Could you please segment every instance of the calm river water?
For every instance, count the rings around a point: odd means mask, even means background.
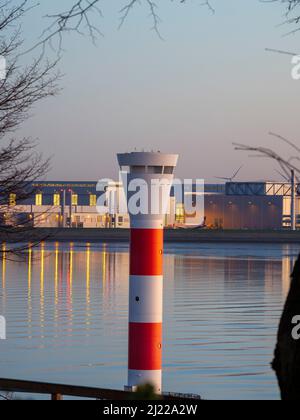
[[[287,245],[205,244],[181,244],[166,246],[164,296],[164,391],[196,393],[207,399],[278,399],[279,395],[275,377],[270,368],[282,306],[289,288],[289,274],[300,247]],[[5,315],[7,322],[7,341],[0,341],[0,377],[35,380],[122,389],[126,382],[127,346],[128,281],[129,261],[127,244],[112,245],[63,244],[45,244],[28,254],[26,263],[2,259],[0,294],[0,315]]]

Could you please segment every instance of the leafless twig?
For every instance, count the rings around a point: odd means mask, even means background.
[[[292,155],[288,158],[284,158],[272,149],[259,146],[251,146],[238,143],[233,143],[235,147],[235,150],[242,151],[253,152],[258,153],[251,157],[260,158],[267,158],[275,160],[279,165],[284,174],[289,178],[291,170],[294,170],[298,181],[300,177],[300,165],[293,162],[300,162],[300,148],[293,142],[278,134],[271,132],[270,131],[269,135],[274,137],[287,144],[295,151],[299,154],[296,155]]]
[[[47,44],[53,45],[54,41],[58,40],[58,51],[62,50],[63,34],[71,32],[76,32],[82,35],[87,34],[91,37],[92,41],[95,43],[98,36],[103,36],[99,23],[95,21],[95,16],[103,17],[101,6],[101,0],[75,0],[67,10],[58,13],[48,14],[44,17],[52,21],[43,32],[38,43],[35,44],[29,51],[40,46],[44,49]],[[123,26],[129,15],[137,5],[144,5],[152,21],[152,28],[161,39],[160,27],[161,20],[158,11],[159,7],[158,0],[120,0],[121,5],[119,12],[120,18],[119,29]],[[215,10],[212,5],[211,0],[206,0],[199,4],[205,6],[214,14]],[[169,0],[175,3],[186,4],[190,0]]]
[[[36,142],[28,138],[16,138],[16,131],[30,116],[33,106],[48,97],[55,95],[58,91],[57,83],[59,79],[59,74],[56,70],[58,61],[50,62],[41,56],[26,65],[22,64],[20,57],[24,45],[21,35],[20,22],[30,10],[27,0],[23,0],[17,6],[13,1],[8,0],[0,5],[0,54],[5,56],[7,65],[6,76],[0,83],[0,139],[1,143],[0,150],[0,242],[6,241],[11,244],[7,253],[18,253],[23,246],[17,242],[37,242],[37,237],[31,222],[20,222],[11,209],[17,204],[21,204],[32,196],[35,192],[32,186],[32,182],[44,176],[49,167],[49,160],[43,160],[42,156],[36,150]]]

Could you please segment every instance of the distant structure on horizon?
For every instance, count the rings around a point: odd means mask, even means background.
[[[169,213],[164,220],[164,226],[168,228],[179,227],[191,227],[199,225],[205,216],[207,228],[216,229],[291,229],[291,183],[284,182],[228,182],[224,184],[206,184],[204,190],[204,214],[196,214],[192,217],[187,214],[183,202],[179,201],[172,190],[169,201]],[[29,222],[36,227],[108,228],[129,228],[129,214],[120,212],[120,201],[124,195],[123,188],[119,182],[114,182],[107,185],[105,193],[106,197],[106,214],[97,213],[97,201],[101,193],[97,192],[97,182],[48,182],[34,182],[32,186],[36,193],[32,198],[22,202],[13,194],[7,198],[7,205],[0,206],[0,221],[1,225],[10,224],[17,218],[19,224]],[[298,195],[295,202],[296,228],[300,229],[300,196]]]

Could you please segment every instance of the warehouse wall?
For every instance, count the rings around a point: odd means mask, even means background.
[[[283,214],[283,209],[284,197],[280,196],[240,196],[212,195],[205,198],[205,213],[207,226],[210,227],[228,229],[278,229],[282,228]]]

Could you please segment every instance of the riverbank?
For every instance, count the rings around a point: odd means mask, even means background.
[[[228,243],[300,243],[300,231],[293,232],[291,231],[264,231],[212,230],[199,230],[181,229],[173,230],[168,228],[165,232],[165,242],[170,243],[211,243],[215,242]],[[130,232],[128,229],[35,229],[38,236],[46,238],[50,241],[67,242],[88,242],[92,243],[103,242],[129,242]]]

